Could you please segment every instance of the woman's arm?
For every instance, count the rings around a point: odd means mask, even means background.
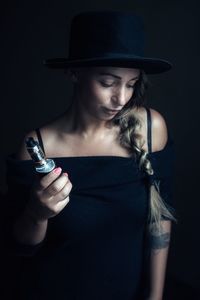
[[[35,245],[41,243],[44,239],[46,234],[48,222],[48,220],[40,221],[35,220],[32,216],[25,212],[17,219],[17,220],[15,224],[14,225],[13,231],[13,235],[17,242],[24,244],[31,245]]]
[[[170,240],[171,226],[171,221],[162,221],[163,232],[159,234],[159,235],[155,233],[150,236],[151,245],[150,254],[150,292],[148,300],[162,300],[163,291],[164,287],[165,277]],[[153,109],[150,109],[151,113],[152,121],[152,152],[162,150],[165,146],[167,142],[168,138],[167,126],[165,120],[161,114],[157,111]]]
[[[13,225],[13,235],[17,242],[24,244],[31,245],[35,245],[40,243],[44,240],[46,233],[47,230],[48,220],[46,220],[40,221],[35,218],[34,217],[30,210],[26,209],[25,211],[21,213],[21,214]],[[26,160],[30,159],[30,157],[28,153],[25,145],[25,141],[27,137],[31,136],[35,138],[36,139],[37,138],[34,130],[25,136],[17,152],[16,153],[16,158],[19,160]]]
[[[167,261],[169,247],[170,241],[171,225],[171,221],[162,221],[162,224],[163,232],[158,235],[154,234],[151,234],[150,238],[151,242],[150,267],[150,294],[148,300],[162,300],[164,286]]]
[[[55,216],[66,206],[69,201],[69,192],[71,191],[72,185],[68,177],[68,173],[62,173],[62,169],[57,167],[53,170],[41,178],[37,178],[33,184],[27,202],[26,206],[20,216],[17,217],[16,221],[13,225],[13,234],[16,240],[21,243],[31,245],[36,245],[42,242],[45,238],[47,230],[48,223],[48,219]],[[25,142],[23,142],[19,150],[16,155],[17,159],[21,160],[25,160],[27,157],[27,151],[25,146]],[[27,135],[24,139],[25,141],[28,136],[33,136],[33,133]]]

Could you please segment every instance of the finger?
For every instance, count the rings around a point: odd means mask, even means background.
[[[38,189],[40,190],[44,190],[54,182],[60,175],[62,171],[63,170],[59,167],[56,168],[46,175],[41,178],[38,183]]]
[[[55,201],[55,203],[58,202],[65,200],[69,195],[71,191],[72,187],[72,184],[70,180],[68,180],[68,181],[60,192],[54,197],[53,201]]]
[[[63,174],[50,184],[43,192],[43,196],[48,198],[54,196],[56,196],[64,187],[68,181],[69,180],[67,175],[65,174],[67,173],[63,173]]]
[[[68,197],[62,200],[63,201],[56,202],[58,203],[54,206],[54,210],[56,214],[63,210],[64,207],[69,203],[70,199],[69,195]]]

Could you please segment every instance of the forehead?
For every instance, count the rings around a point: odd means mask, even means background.
[[[128,77],[132,78],[139,75],[140,71],[139,69],[128,68],[112,67],[95,67],[97,68],[93,68],[93,72],[97,74],[113,74],[118,76],[122,78],[126,78]]]

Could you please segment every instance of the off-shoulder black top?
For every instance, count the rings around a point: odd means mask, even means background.
[[[146,255],[147,251],[146,236],[146,227],[149,204],[149,182],[148,175],[139,169],[134,157],[108,156],[79,156],[75,157],[58,157],[54,158],[56,165],[62,167],[63,171],[67,172],[73,185],[70,195],[70,201],[62,211],[56,217],[49,219],[48,228],[45,240],[35,246],[22,245],[17,243],[8,235],[7,245],[11,255],[19,256],[20,262],[20,271],[18,275],[19,299],[34,300],[45,299],[74,300],[132,300],[141,299],[144,291],[144,275],[148,270]],[[7,159],[8,204],[8,219],[11,225],[15,218],[21,211],[29,198],[30,188],[35,178],[35,171],[31,160],[23,161],[16,160],[14,155],[10,155]],[[170,207],[174,206],[173,201],[174,147],[174,143],[170,136],[164,149],[155,152],[151,152],[150,116],[148,108],[148,137],[149,151],[148,155],[154,170],[154,178],[160,179],[160,192],[164,200]]]

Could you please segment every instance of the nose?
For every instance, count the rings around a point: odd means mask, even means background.
[[[127,102],[128,101],[127,97],[127,93],[124,87],[119,87],[118,89],[117,87],[112,96],[112,100],[115,105],[115,107],[119,107],[120,105],[120,107],[124,106]]]

